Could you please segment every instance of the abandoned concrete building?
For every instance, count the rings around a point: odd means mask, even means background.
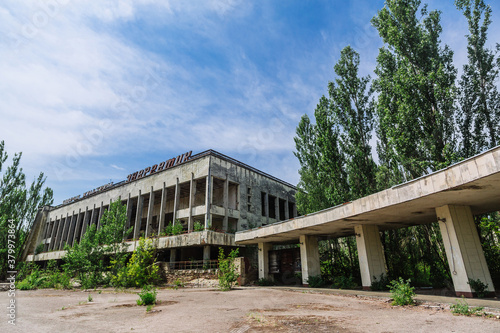
[[[209,150],[192,156],[189,152],[130,174],[125,181],[115,184],[107,184],[78,196],[65,200],[63,204],[53,207],[44,207],[39,210],[30,234],[24,257],[30,261],[42,262],[53,259],[60,259],[65,255],[64,246],[79,242],[89,225],[96,224],[98,228],[103,212],[107,210],[111,202],[120,199],[127,208],[126,229],[132,228],[132,233],[125,237],[128,244],[128,251],[134,251],[138,238],[157,236],[159,248],[164,261],[176,262],[217,259],[217,247],[235,247],[235,232],[294,218],[297,214],[294,196],[296,188],[290,184],[213,150]],[[169,223],[182,225],[182,234],[166,237],[163,231]]]

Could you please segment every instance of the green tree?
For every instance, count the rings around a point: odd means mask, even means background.
[[[346,166],[351,200],[365,196],[374,192],[376,188],[375,180],[376,165],[372,158],[370,142],[373,126],[373,106],[369,99],[371,94],[368,88],[370,77],[358,77],[358,70],[360,61],[358,53],[348,45],[342,50],[340,59],[334,67],[337,77],[334,81],[329,83],[330,107],[334,123],[339,127],[341,135],[340,148],[346,157]]]
[[[219,247],[218,266],[218,273],[219,289],[224,291],[228,291],[232,289],[239,276],[236,271],[235,260],[238,254],[239,249],[233,249],[227,257],[224,255],[224,251],[222,247]]]
[[[425,5],[420,10],[421,20],[418,16],[420,0],[387,0],[383,9],[372,19],[372,23],[377,29],[385,44],[377,58],[376,79],[373,86],[378,94],[376,106],[379,130],[384,135],[382,148],[389,150],[384,157],[395,158],[400,167],[406,181],[447,166],[454,161],[455,140],[454,135],[454,118],[455,84],[456,71],[452,62],[453,53],[447,46],[441,47],[440,35],[442,31],[440,23],[440,12],[434,11],[428,12]],[[386,172],[395,172],[394,165],[386,165]]]
[[[2,174],[2,170],[8,158],[5,148],[4,140],[0,144],[0,250],[0,279],[4,278],[7,271],[7,254],[8,246],[9,224],[14,225],[15,255],[15,261],[19,264],[22,251],[27,235],[33,223],[37,211],[40,206],[49,205],[53,204],[53,191],[49,187],[44,188],[46,178],[42,172],[27,189],[26,184],[26,177],[20,165],[22,153],[16,153],[12,159],[12,164],[8,166]],[[9,220],[14,222],[10,224]]]
[[[322,96],[315,111],[316,124],[311,124],[309,117],[304,115],[298,125],[295,139],[296,150],[295,155],[298,159],[301,166],[299,171],[300,179],[296,196],[297,208],[302,213],[307,214],[345,202],[349,200],[349,190],[347,180],[347,175],[345,171],[345,158],[339,147],[339,129],[335,127],[330,114],[328,98]]]
[[[151,240],[149,239],[140,238],[139,243],[126,266],[118,270],[116,274],[113,274],[111,281],[111,285],[118,287],[138,287],[156,284],[159,280],[159,269],[156,263],[156,248]]]
[[[109,257],[112,264],[110,273],[115,274],[124,266],[126,253],[126,245],[123,240],[126,217],[126,208],[119,199],[110,204],[110,208],[104,212],[100,222],[99,230],[94,223],[87,230],[79,243],[73,245],[73,247],[65,246],[66,254],[63,259],[65,263],[65,268],[80,280],[83,288],[90,288],[95,287],[101,284],[107,284],[111,276],[106,273],[108,267],[105,264],[105,258]]]
[[[500,97],[496,82],[499,76],[500,60],[496,53],[486,47],[488,27],[491,23],[491,8],[481,0],[458,0],[454,2],[458,9],[462,11],[468,23],[469,34],[466,36],[468,43],[467,49],[468,63],[464,65],[461,79],[459,83],[460,90],[459,102],[460,106],[459,121],[459,126],[462,134],[461,153],[464,158],[472,156],[499,144],[500,108]],[[497,44],[497,53],[500,49],[500,45]]]

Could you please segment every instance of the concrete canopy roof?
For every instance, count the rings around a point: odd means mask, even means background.
[[[236,233],[235,240],[238,245],[264,243],[268,242],[283,243],[297,242],[300,235],[314,235],[328,237],[339,237],[354,235],[354,225],[378,225],[381,230],[395,229],[414,225],[431,223],[437,221],[435,208],[446,205],[465,205],[470,206],[473,214],[480,214],[500,210],[500,145],[490,150],[436,172],[345,204],[330,208],[311,214],[259,228]]]

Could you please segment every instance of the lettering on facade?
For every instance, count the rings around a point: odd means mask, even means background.
[[[95,193],[101,192],[102,191],[113,186],[113,182],[110,182],[110,183],[103,185],[94,189],[90,191],[85,192],[83,195],[83,197],[86,197]]]
[[[78,195],[67,199],[63,201],[63,205],[64,204],[70,203],[79,199],[80,199],[80,195]]]
[[[133,181],[154,173],[167,169],[185,162],[189,160],[192,154],[192,151],[190,151],[175,157],[177,158],[172,158],[139,171],[137,171],[127,176],[127,182]],[[86,192],[81,196],[80,195],[69,198],[63,201],[63,204],[67,204],[73,202],[77,200],[105,190],[113,186],[113,182],[109,183]]]
[[[193,151],[189,151],[176,157],[177,158],[172,158],[154,165],[128,175],[127,178],[127,183],[144,177],[151,174],[167,169],[185,162],[189,160]]]

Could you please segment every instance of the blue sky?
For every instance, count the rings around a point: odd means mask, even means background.
[[[88,1],[66,0],[26,1],[6,0],[0,6],[0,100],[1,140],[5,140],[8,153],[23,151],[22,165],[30,181],[42,170],[48,178],[46,184],[54,189],[55,204],[109,182],[124,180],[129,173],[190,150],[194,153],[214,149],[294,184],[298,182],[298,163],[293,154],[295,129],[300,118],[305,112],[311,116],[320,97],[327,92],[327,83],[334,79],[333,68],[344,45],[352,45],[361,55],[361,74],[372,76],[378,49],[383,44],[369,21],[383,5],[383,1],[243,1],[233,0],[211,1]],[[466,23],[451,1],[428,1],[430,9],[442,9],[443,39],[455,52],[455,61],[459,70],[466,59]],[[490,39],[498,35],[500,6],[494,3]]]

